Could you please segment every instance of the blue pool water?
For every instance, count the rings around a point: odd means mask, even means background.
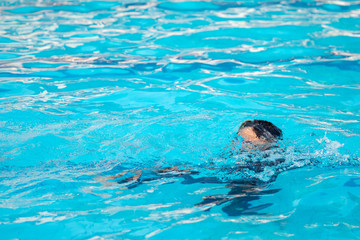
[[[102,0],[98,1],[62,0],[4,0],[0,4],[0,239],[266,239],[360,239],[360,171],[359,166],[360,122],[360,1],[306,0],[278,1],[210,1]],[[248,153],[225,158],[222,153],[232,140],[240,124],[246,119],[264,119],[272,122],[283,130],[284,138],[278,149],[268,153]],[[250,159],[281,159],[285,162],[259,170],[234,171],[234,167]],[[160,174],[155,172],[173,166],[183,169],[191,168],[194,173],[181,175],[176,171]],[[140,179],[129,181],[124,180],[140,174]],[[244,185],[241,181],[255,181],[259,183]]]

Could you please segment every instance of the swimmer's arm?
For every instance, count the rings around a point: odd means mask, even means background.
[[[130,171],[125,171],[123,172],[122,172],[118,174],[110,176],[100,177],[95,178],[96,181],[100,182],[104,182],[115,179],[121,177]]]
[[[118,184],[134,183],[138,183],[139,184],[142,182],[146,182],[160,178],[167,177],[181,176],[189,174],[195,174],[199,172],[192,171],[192,168],[183,168],[185,167],[181,165],[179,166],[169,167],[165,168],[153,169],[152,170],[154,174],[158,175],[158,177],[152,177],[144,179],[141,179],[142,173],[143,175],[143,170],[133,169],[124,171],[115,175],[108,176],[95,178],[95,180],[101,183],[102,185],[107,186]],[[115,181],[111,181],[122,177],[127,174],[132,174],[130,173],[134,173],[134,175],[124,179]]]

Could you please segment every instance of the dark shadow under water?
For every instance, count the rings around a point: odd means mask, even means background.
[[[178,179],[182,179],[181,184],[219,184],[226,185],[223,187],[230,190],[227,194],[221,194],[205,196],[201,202],[194,204],[194,207],[202,207],[208,212],[212,207],[221,205],[223,212],[230,216],[251,215],[263,215],[267,213],[259,212],[274,204],[269,203],[258,205],[251,204],[254,200],[259,200],[262,196],[274,194],[282,189],[268,189],[271,183],[275,181],[277,176],[280,172],[274,173],[270,180],[265,182],[255,178],[242,178],[229,180],[225,180],[215,176],[205,176],[201,170],[193,170],[180,165],[179,167],[158,168],[150,169],[135,169],[127,170],[123,168],[115,175],[103,178],[99,181],[103,183],[108,181],[115,180],[114,184],[118,184],[123,190],[135,188],[142,184],[150,183],[158,180],[171,179],[175,179],[166,183],[169,184],[176,182]],[[280,164],[285,160],[279,159],[276,161],[272,162],[263,161],[262,163],[258,161],[247,165],[240,165],[226,170],[227,172],[242,171],[242,172],[249,171],[257,173],[261,173],[265,167],[273,166],[275,164]],[[110,172],[114,172],[115,168]]]

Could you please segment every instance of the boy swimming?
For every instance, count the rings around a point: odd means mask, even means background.
[[[228,154],[222,154],[222,159],[236,155],[240,152],[247,152],[264,151],[273,148],[278,140],[282,138],[282,131],[272,123],[264,120],[247,120],[241,124]],[[171,176],[183,176],[197,173],[190,169],[175,166],[171,167],[156,169],[155,174],[164,176],[169,173],[174,174]],[[146,179],[141,180],[143,170],[129,170],[113,176],[102,178],[102,182],[105,181],[118,178],[128,173],[135,173],[135,175],[126,179],[121,181],[121,183],[134,182],[138,184]],[[273,162],[270,163],[265,161],[266,162],[253,162],[245,164],[239,164],[238,166],[234,166],[234,169],[240,171],[245,168],[258,172],[261,171],[263,166],[270,166],[276,164]],[[239,137],[243,138],[241,146],[239,150]],[[184,183],[188,183],[189,176],[187,176]],[[213,166],[204,166],[210,168]]]
[[[219,205],[229,201],[233,202],[222,209],[229,215],[250,214],[256,214],[256,211],[264,208],[270,205],[263,205],[253,208],[248,202],[258,199],[258,194],[266,194],[269,192],[260,190],[264,183],[253,179],[242,179],[226,182],[220,180],[216,177],[203,177],[193,178],[200,173],[184,166],[176,166],[150,170],[152,173],[146,177],[142,176],[145,169],[137,170],[128,170],[109,177],[104,177],[98,180],[104,184],[108,180],[116,179],[128,174],[134,174],[134,175],[116,182],[110,182],[113,184],[126,184],[122,189],[134,188],[140,184],[150,182],[158,179],[178,177],[183,178],[182,184],[207,183],[227,183],[226,188],[232,189],[228,194],[207,196],[203,198],[203,201],[194,206],[209,206],[209,210],[214,205]],[[282,131],[272,123],[267,121],[254,119],[256,120],[248,120],[242,123],[238,130],[232,146],[231,153],[221,157],[225,159],[228,157],[236,156],[239,152],[249,152],[265,151],[274,148],[278,140],[282,139]],[[245,164],[238,164],[231,169],[238,171],[244,171],[249,170],[257,173],[263,171],[264,167],[280,164],[283,161],[280,159],[275,161],[250,161]],[[215,167],[210,164],[203,167],[210,169]],[[242,138],[241,148],[239,150],[239,138]],[[271,181],[275,180],[276,176],[275,174]],[[268,193],[271,193],[279,190],[273,190]]]

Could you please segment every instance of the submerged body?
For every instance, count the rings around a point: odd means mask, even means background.
[[[275,181],[277,174],[274,174],[270,180],[265,182],[255,178],[226,181],[221,180],[217,177],[197,177],[199,172],[185,166],[176,166],[167,168],[151,169],[149,174],[144,174],[145,169],[137,170],[128,170],[112,176],[99,179],[103,184],[119,184],[124,185],[122,189],[128,189],[133,188],[141,184],[165,178],[183,178],[182,184],[209,183],[215,183],[226,184],[225,187],[231,189],[228,194],[207,196],[203,198],[203,201],[195,205],[201,207],[208,206],[208,209],[215,205],[219,205],[231,201],[231,203],[222,209],[229,215],[254,214],[258,214],[255,212],[268,206],[267,204],[253,208],[248,202],[259,199],[259,195],[272,193],[280,190],[262,191],[268,182]],[[239,136],[242,140],[240,151],[243,153],[257,154],[259,152],[267,152],[265,158],[270,156],[269,150],[276,147],[277,140],[282,139],[282,131],[270,122],[259,120],[247,120],[241,125],[233,142],[232,141],[231,153],[222,157],[224,158],[238,154]],[[250,157],[250,161],[239,163],[229,169],[224,169],[224,171],[251,171],[257,173],[263,172],[265,167],[273,166],[282,163],[284,160],[280,158],[275,161],[259,161]],[[130,174],[134,174],[124,179],[113,182],[106,182],[109,180],[117,179]],[[203,166],[209,169],[215,166]]]

